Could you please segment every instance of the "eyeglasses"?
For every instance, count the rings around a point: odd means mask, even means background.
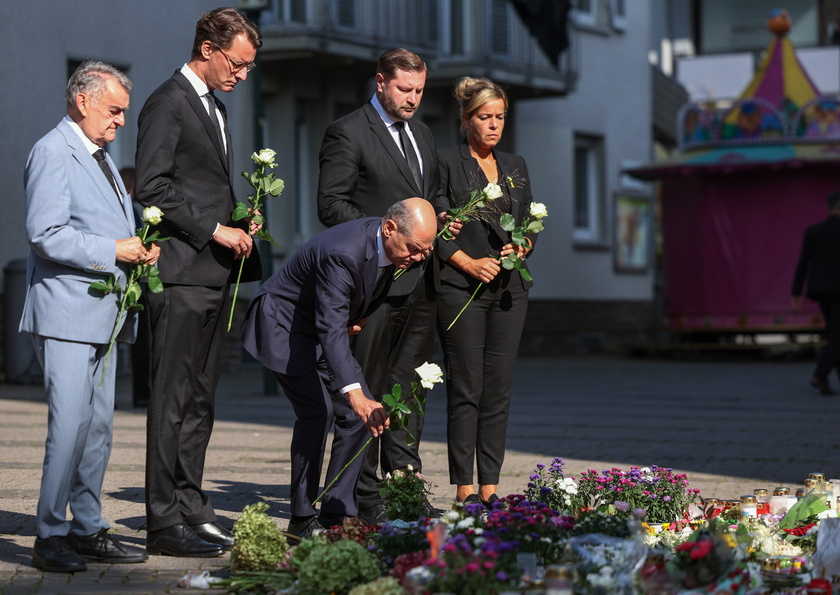
[[[257,65],[253,62],[247,63],[240,61],[235,60],[230,57],[223,49],[218,46],[214,46],[226,57],[233,75],[239,72],[244,68],[248,72],[252,71]]]

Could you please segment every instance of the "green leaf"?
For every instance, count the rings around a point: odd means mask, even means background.
[[[277,179],[271,183],[267,190],[268,194],[274,196],[278,196],[283,192],[285,185],[284,181],[281,179]]]
[[[504,213],[500,218],[500,225],[503,230],[510,232],[516,227],[516,223],[514,217],[509,213]]]
[[[503,268],[507,270],[512,270],[515,268],[515,264],[511,259],[507,258],[505,258],[500,263],[502,267]]]
[[[522,245],[526,242],[524,238],[523,232],[521,228],[515,228],[511,233],[511,238],[513,242],[517,245]]]
[[[453,234],[449,229],[447,226],[442,232],[440,237],[445,241],[449,241],[453,240],[455,236]]]
[[[532,281],[532,277],[527,269],[519,268],[519,272],[522,278],[523,279],[527,282],[531,282]]]
[[[113,293],[114,289],[114,276],[110,274],[106,281],[95,281],[90,283],[90,287],[94,290],[99,291],[106,295]]]
[[[387,409],[392,410],[396,407],[397,401],[392,394],[386,394],[382,396],[382,404],[386,405]]]
[[[265,218],[261,215],[255,215],[251,217],[250,221],[255,224],[259,225],[264,224],[265,220]]]
[[[541,232],[544,228],[544,224],[539,220],[535,220],[528,224],[527,228],[526,228],[525,232],[529,234],[535,234]]]
[[[396,403],[395,407],[395,411],[397,411],[403,414],[407,415],[411,414],[412,411],[410,407],[409,407],[404,403],[399,402],[401,403]]]
[[[267,233],[264,229],[262,229],[255,233],[262,240],[270,242],[272,245],[279,249],[280,247],[278,243],[274,240],[272,236]]]
[[[153,293],[162,293],[164,289],[163,283],[156,274],[150,274],[147,280],[148,290]]]
[[[232,220],[237,221],[241,220],[248,216],[250,207],[246,203],[238,202],[231,216]]]
[[[401,401],[402,399],[402,386],[399,384],[395,384],[392,390],[392,393],[397,401]]]

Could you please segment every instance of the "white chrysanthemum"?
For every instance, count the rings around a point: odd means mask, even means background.
[[[466,517],[456,524],[456,529],[467,529],[473,526],[475,519],[472,517]]]

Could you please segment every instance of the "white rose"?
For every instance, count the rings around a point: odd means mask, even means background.
[[[251,157],[253,161],[259,165],[266,165],[271,167],[275,166],[274,160],[276,155],[275,151],[268,148],[264,148],[258,153],[253,153]]]
[[[163,213],[158,207],[154,206],[150,206],[145,208],[142,213],[142,222],[152,225],[158,225],[161,221],[163,217]]]
[[[488,199],[494,199],[498,198],[502,196],[502,192],[501,188],[498,184],[490,183],[484,188],[483,192],[484,196]]]
[[[537,219],[542,219],[548,215],[546,206],[542,203],[532,202],[530,206],[530,215]]]
[[[415,370],[420,378],[420,384],[427,389],[432,389],[434,384],[442,382],[443,373],[440,367],[436,364],[426,362]]]

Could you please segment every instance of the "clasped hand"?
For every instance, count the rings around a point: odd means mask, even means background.
[[[147,249],[138,235],[131,238],[116,240],[116,261],[135,264],[153,265],[157,263],[160,253],[160,246],[153,242]]]

